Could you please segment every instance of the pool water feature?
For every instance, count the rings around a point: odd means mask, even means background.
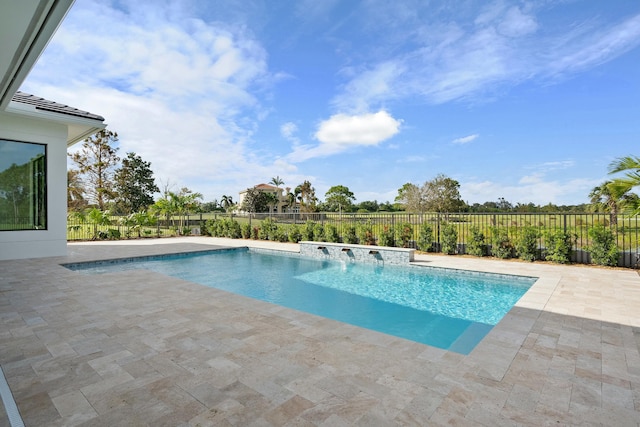
[[[310,313],[467,355],[501,319],[537,279],[529,277],[491,274],[418,266],[398,267],[315,259],[284,253],[280,255],[247,248],[88,263],[70,264],[68,268],[90,274],[95,274],[144,269]]]

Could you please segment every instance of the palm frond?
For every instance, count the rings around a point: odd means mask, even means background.
[[[640,157],[636,156],[626,156],[624,157],[618,158],[612,162],[609,166],[609,174],[632,170],[636,170],[636,174],[640,169]]]

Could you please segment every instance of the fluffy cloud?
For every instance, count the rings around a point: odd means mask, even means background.
[[[387,111],[378,111],[380,112],[355,115],[337,114],[319,124],[315,137],[320,142],[318,146],[302,145],[294,146],[294,151],[288,156],[291,161],[298,162],[317,157],[322,157],[336,154],[360,146],[374,146],[398,133],[400,129],[401,120],[395,119]]]
[[[156,178],[179,185],[193,186],[208,198],[218,197],[232,189],[245,187],[272,175],[273,165],[256,155],[249,145],[261,111],[258,99],[253,94],[256,87],[268,88],[271,77],[267,69],[266,52],[243,28],[233,29],[194,18],[177,3],[166,9],[153,4],[125,3],[130,9],[119,9],[103,3],[87,1],[76,4],[32,73],[23,90],[105,116],[110,129],[120,133],[120,154],[132,151],[151,163]],[[285,168],[284,161],[280,160],[279,167]],[[295,170],[295,166],[289,165],[285,169]]]
[[[398,133],[401,122],[395,119],[385,111],[380,111],[373,114],[366,114],[350,116],[343,114],[334,115],[329,119],[321,123],[315,136],[321,142],[328,145],[376,145]]]

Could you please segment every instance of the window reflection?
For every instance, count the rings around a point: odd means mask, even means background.
[[[0,231],[46,229],[46,146],[41,144],[18,142],[14,141],[0,140]]]

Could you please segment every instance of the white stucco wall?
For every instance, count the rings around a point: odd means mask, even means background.
[[[66,255],[66,156],[66,148],[68,129],[66,125],[44,120],[38,120],[0,111],[0,139],[47,144],[47,230],[7,231],[0,231],[0,260],[57,256]]]

